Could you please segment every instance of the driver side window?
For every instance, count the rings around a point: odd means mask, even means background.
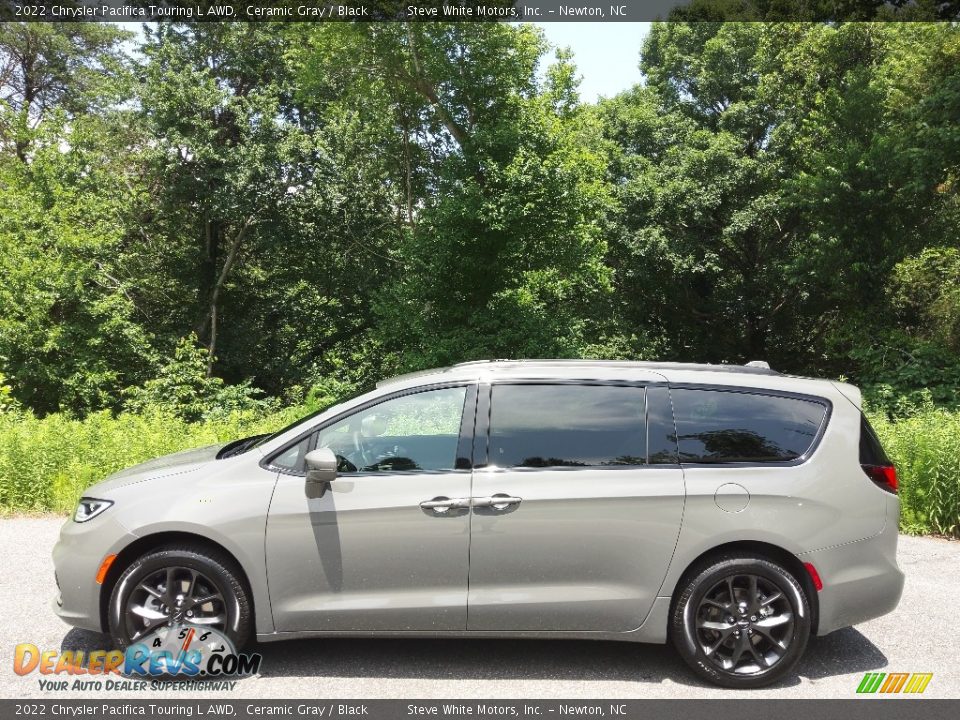
[[[421,392],[392,399],[363,410],[319,431],[316,448],[329,447],[337,456],[339,473],[450,470],[455,468],[461,420],[467,391],[466,387],[453,387]]]

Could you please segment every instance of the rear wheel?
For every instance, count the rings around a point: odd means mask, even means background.
[[[215,630],[224,635],[239,649],[248,641],[252,624],[250,603],[240,569],[232,559],[222,553],[201,547],[171,546],[152,551],[134,561],[122,574],[112,592],[109,609],[109,630],[116,647],[123,649],[145,638],[164,626],[180,625],[185,623]]]
[[[735,688],[751,688],[765,686],[778,680],[791,670],[804,652],[811,629],[809,601],[797,580],[786,570],[767,559],[748,556],[724,556],[710,562],[692,575],[681,589],[674,606],[671,629],[673,642],[681,656],[700,676],[718,685]]]

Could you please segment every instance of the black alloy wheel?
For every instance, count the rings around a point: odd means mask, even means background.
[[[673,608],[671,633],[674,644],[687,663],[701,676],[716,684],[737,688],[761,687],[773,683],[791,670],[804,652],[811,630],[811,615],[809,601],[803,588],[794,576],[779,565],[764,558],[745,556],[724,556],[707,563],[683,582]]]
[[[731,574],[716,584],[703,595],[696,612],[697,639],[704,654],[719,670],[740,674],[753,674],[771,667],[781,660],[786,653],[792,639],[794,623],[793,612],[784,592],[768,579],[754,574],[744,575]]]
[[[131,642],[135,642],[162,626],[185,623],[208,626],[221,632],[225,631],[227,615],[226,603],[222,594],[214,583],[202,573],[192,568],[172,565],[151,573],[138,583],[126,597],[124,612],[125,631]]]
[[[233,558],[216,549],[199,546],[178,545],[158,548],[136,559],[123,571],[112,590],[108,611],[109,631],[117,648],[124,649],[166,625],[192,624],[216,630],[227,637],[239,651],[243,647],[252,633],[253,621],[250,594],[242,571]]]

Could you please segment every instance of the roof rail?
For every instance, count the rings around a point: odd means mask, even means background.
[[[517,365],[528,364],[553,365],[600,365],[629,367],[636,366],[653,368],[660,367],[666,368],[729,372],[745,372],[746,368],[769,371],[764,374],[780,374],[771,369],[769,364],[765,361],[755,360],[742,365],[729,363],[715,364],[666,361],[645,361],[589,359],[577,358],[571,359],[562,358],[558,359],[492,359],[469,361],[458,363],[449,367],[454,368],[500,363]]]
[[[534,365],[549,366],[578,365],[596,365],[625,368],[643,368],[651,370],[679,370],[736,373],[760,375],[781,375],[764,361],[752,361],[743,365],[735,364],[714,364],[671,362],[611,360],[583,359],[488,359],[462,362],[455,365],[413,372],[385,379],[377,383],[378,388],[383,386],[424,376],[450,372],[456,369],[477,366],[484,366],[500,363],[510,366]]]
[[[658,369],[687,370],[738,373],[770,375],[781,375],[770,367],[766,361],[751,361],[743,365],[728,363],[717,364],[662,361],[605,360],[597,359],[488,359],[462,362],[441,370],[499,363],[514,365],[541,365],[552,366],[575,365],[601,365],[611,367],[639,367],[654,370]]]

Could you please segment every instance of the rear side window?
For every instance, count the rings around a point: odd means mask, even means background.
[[[794,460],[804,455],[813,445],[827,410],[826,404],[815,400],[756,393],[702,389],[676,388],[672,390],[680,461],[688,463],[778,462]]]
[[[859,460],[861,465],[876,466],[882,467],[892,465],[873,429],[865,415],[861,414],[860,442],[859,453]]]
[[[543,385],[503,384],[493,386],[490,425],[489,463],[501,467],[571,467],[637,465],[646,463],[645,403],[644,388],[631,386]]]

